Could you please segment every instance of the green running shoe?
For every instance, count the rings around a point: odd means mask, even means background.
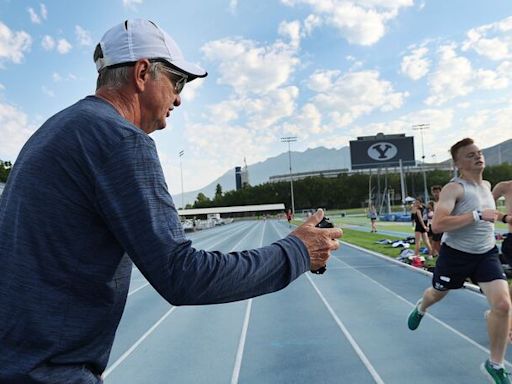
[[[408,326],[410,330],[416,330],[418,327],[424,315],[419,312],[419,307],[423,299],[419,299],[411,313],[409,314],[408,321]]]
[[[491,365],[489,360],[486,360],[481,366],[481,370],[491,383],[500,384],[511,384],[510,377],[510,373],[503,368],[497,369]]]

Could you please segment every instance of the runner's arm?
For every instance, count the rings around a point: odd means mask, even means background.
[[[452,182],[445,185],[441,191],[432,222],[432,229],[434,233],[450,232],[466,226],[474,222],[474,217],[472,212],[470,212],[455,216],[451,216],[451,212],[453,211],[457,199],[461,197],[463,193],[463,188],[461,185]]]

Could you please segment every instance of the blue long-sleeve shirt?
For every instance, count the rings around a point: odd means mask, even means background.
[[[0,201],[0,383],[100,383],[99,375],[105,370],[115,333],[125,305],[133,262],[157,291],[170,303],[177,305],[221,303],[245,299],[281,289],[310,268],[310,260],[304,244],[297,237],[289,236],[263,248],[226,254],[196,250],[185,236],[166,184],[153,140],[145,133],[126,120],[108,103],[97,97],[89,96],[50,118],[25,144],[13,168]]]

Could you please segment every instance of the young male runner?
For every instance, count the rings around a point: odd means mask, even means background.
[[[503,215],[496,211],[494,201],[489,182],[482,179],[485,163],[483,155],[472,139],[466,138],[453,145],[450,150],[454,162],[461,174],[442,188],[432,224],[433,232],[444,232],[442,243],[432,280],[432,287],[427,288],[408,318],[408,326],[411,331],[417,329],[427,309],[432,305],[444,298],[451,289],[461,288],[468,277],[477,282],[489,301],[491,309],[487,320],[490,343],[490,357],[481,366],[482,372],[495,383],[511,383],[508,374],[503,365],[509,329],[509,313],[511,305],[506,278],[499,259],[494,234],[494,222]]]

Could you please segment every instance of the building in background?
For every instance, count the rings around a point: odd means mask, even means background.
[[[250,185],[249,180],[248,166],[247,165],[245,157],[244,160],[244,166],[243,168],[239,166],[235,167],[235,175],[236,189],[237,191]]]

